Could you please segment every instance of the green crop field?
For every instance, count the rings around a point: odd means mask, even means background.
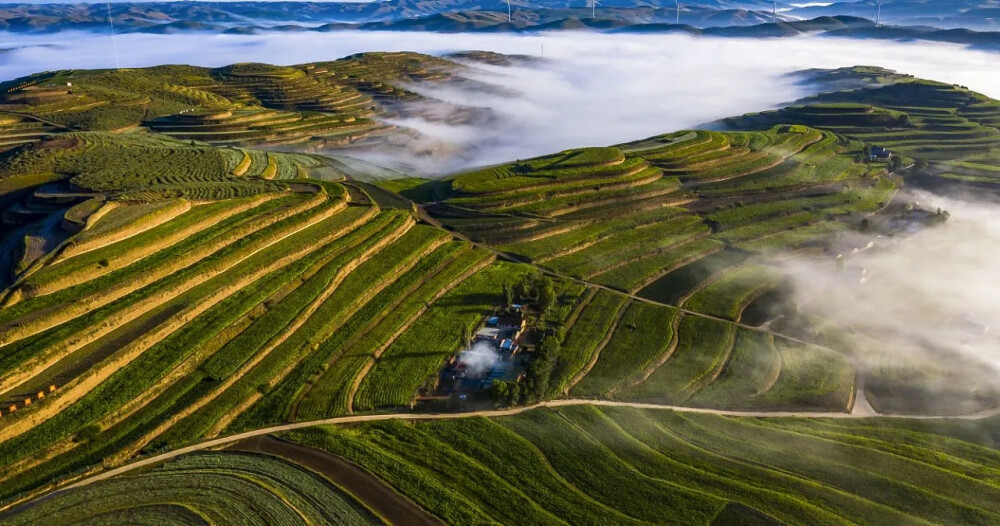
[[[375,484],[397,491],[396,502],[419,507],[434,520],[449,524],[489,523],[586,524],[881,524],[992,524],[1000,515],[994,479],[1000,460],[996,450],[996,419],[974,426],[968,423],[906,420],[851,421],[828,419],[730,417],[622,407],[575,406],[531,411],[516,416],[407,423],[395,420],[293,431],[259,445],[260,453],[237,451],[188,454],[154,467],[66,491],[34,506],[11,510],[1,517],[9,524],[78,521],[139,521],[145,523],[198,523],[203,520],[251,524],[372,523],[380,520],[366,505],[379,504],[371,486],[349,481],[346,486],[333,485],[343,458],[377,478]]]
[[[996,490],[988,474],[996,468],[997,456],[990,435],[965,435],[965,426],[911,421],[858,423],[826,420],[734,418],[663,411],[579,406],[553,410],[537,410],[514,417],[418,423],[382,422],[341,429],[332,427],[289,433],[288,438],[341,455],[373,472],[448,523],[490,520],[511,523],[511,516],[547,523],[568,520],[580,524],[693,523],[731,524],[733,516],[759,523],[805,524],[892,523],[991,523],[997,516]],[[950,454],[945,459],[932,452],[944,447]],[[911,447],[900,448],[900,440],[913,441]]]
[[[165,524],[490,523],[599,524],[997,524],[997,421],[863,419],[867,412],[938,417],[1000,408],[1000,390],[965,376],[982,365],[961,355],[940,363],[912,356],[893,367],[893,338],[819,318],[796,293],[793,269],[808,265],[839,271],[845,287],[861,286],[867,274],[853,258],[883,243],[907,243],[912,228],[934,228],[950,215],[921,207],[911,189],[995,191],[1000,171],[1000,103],[962,88],[864,68],[829,73],[879,81],[803,99],[786,108],[728,119],[726,130],[682,130],[624,144],[573,149],[429,179],[356,180],[354,161],[314,152],[391,143],[398,128],[384,124],[409,103],[427,103],[418,82],[449,88],[466,82],[459,62],[411,53],[363,53],[335,61],[289,66],[244,63],[213,69],[183,66],[42,73],[0,84],[0,176],[0,482],[0,522],[7,524],[112,523]],[[501,380],[457,382],[455,356],[488,320],[519,303],[526,324]],[[60,493],[50,491],[147,457],[153,464]],[[411,521],[386,515],[385,502],[397,503]],[[894,151],[889,160],[870,158],[875,145]],[[200,453],[159,458],[186,446]],[[235,443],[240,451],[199,451]],[[237,434],[273,435],[244,442]]]
[[[9,524],[38,524],[44,521],[93,521],[138,524],[222,523],[237,524],[343,524],[362,525],[380,523],[377,517],[337,487],[320,476],[294,464],[262,455],[230,453],[210,453],[189,456],[148,472],[108,481],[74,493],[67,500],[36,508],[28,513],[11,517]]]

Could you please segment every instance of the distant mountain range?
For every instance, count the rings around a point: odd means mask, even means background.
[[[826,5],[810,2],[755,0],[711,0],[681,1],[678,7],[673,0],[604,0],[598,5],[596,18],[605,22],[586,21],[592,15],[585,0],[512,0],[512,24],[506,27],[508,4],[503,0],[386,0],[369,2],[112,2],[110,11],[117,29],[124,31],[243,31],[264,29],[295,30],[339,24],[354,24],[366,29],[419,29],[458,31],[496,26],[494,30],[559,27],[564,25],[598,27],[659,24],[681,24],[697,28],[736,27],[754,26],[778,20],[788,22],[826,17],[875,18],[875,0],[849,0]],[[991,30],[1000,23],[1000,0],[884,0],[881,10],[881,22],[894,25]],[[105,3],[27,3],[23,4],[0,4],[0,30],[23,32],[50,32],[68,30],[99,30],[107,28],[108,9]]]
[[[584,29],[611,32],[654,33],[675,33],[735,37],[775,37],[817,33],[855,38],[915,39],[962,44],[991,49],[1000,47],[1000,33],[993,31],[1000,18],[1000,0],[885,0],[881,9],[881,26],[874,23],[875,8],[872,0],[839,2],[823,6],[760,0],[707,0],[680,3],[680,9],[670,0],[604,0],[594,12],[585,6],[586,0],[512,0],[510,18],[505,0],[391,0],[370,2],[184,2],[112,3],[110,7],[116,29],[121,32],[167,33],[196,32],[251,34],[273,31],[308,31],[367,30],[457,32],[529,32]],[[0,29],[14,32],[107,31],[108,4],[0,4]]]

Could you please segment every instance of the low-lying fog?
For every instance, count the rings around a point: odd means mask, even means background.
[[[884,42],[814,37],[771,39],[732,39],[667,35],[638,35],[562,32],[532,35],[365,32],[350,31],[329,33],[274,33],[259,35],[178,34],[172,35],[125,34],[117,37],[118,64],[126,68],[178,62],[212,67],[247,61],[289,64],[336,59],[356,52],[406,50],[435,54],[474,49],[542,57],[546,60],[511,68],[479,66],[469,74],[479,80],[506,88],[517,96],[499,96],[422,88],[428,95],[460,104],[489,107],[500,117],[489,126],[440,126],[412,120],[401,122],[451,146],[449,155],[418,159],[415,168],[430,174],[539,155],[577,146],[613,144],[693,126],[724,117],[770,108],[808,94],[810,89],[793,84],[784,74],[807,68],[828,68],[863,64],[883,66],[922,77],[961,84],[1000,98],[1000,68],[996,67],[998,55],[947,44]],[[9,79],[45,69],[115,67],[116,59],[110,36],[80,33],[25,35],[0,34],[0,79]]]
[[[854,245],[862,249],[871,241],[875,246],[856,255],[844,251],[846,260],[838,270],[833,260],[823,262],[799,261],[788,265],[789,275],[793,277],[799,302],[804,309],[851,328],[862,331],[909,353],[922,352],[931,357],[958,352],[1000,368],[1000,213],[997,204],[970,199],[957,199],[918,193],[914,199],[932,214],[939,208],[950,213],[949,219],[940,225],[893,237],[859,234]],[[866,277],[863,284],[858,284],[863,270]]]

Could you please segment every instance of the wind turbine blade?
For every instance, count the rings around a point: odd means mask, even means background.
[[[116,34],[113,22],[111,3],[107,2],[108,19],[110,27],[111,33],[113,51],[116,69],[121,70],[119,59],[116,40]]]

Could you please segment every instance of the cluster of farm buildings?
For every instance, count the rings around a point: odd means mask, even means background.
[[[490,387],[494,380],[511,381],[518,381],[523,374],[527,358],[520,352],[526,325],[524,306],[514,304],[499,314],[488,316],[482,325],[472,337],[470,345],[452,358],[442,373],[438,391],[444,395],[480,392]]]

